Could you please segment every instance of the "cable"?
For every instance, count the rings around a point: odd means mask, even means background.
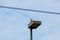
[[[60,13],[55,12],[51,12],[43,11],[36,10],[28,9],[19,8],[13,7],[1,6],[0,7],[1,8],[5,8],[12,9],[21,10],[28,11],[37,12],[46,13],[55,14],[60,15]]]

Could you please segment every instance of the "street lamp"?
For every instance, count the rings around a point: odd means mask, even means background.
[[[40,24],[41,26],[41,21],[36,21],[31,19],[29,25],[28,23],[28,27],[30,30],[30,40],[32,40],[32,29],[36,29]]]

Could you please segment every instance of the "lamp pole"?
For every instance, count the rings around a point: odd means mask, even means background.
[[[28,27],[30,30],[30,40],[33,40],[33,36],[32,38],[33,34],[32,32],[34,28],[35,30],[40,24],[41,26],[41,21],[35,21],[31,19],[29,25],[28,23]]]
[[[33,37],[32,32],[34,30],[30,29],[30,40],[32,40],[32,35]]]

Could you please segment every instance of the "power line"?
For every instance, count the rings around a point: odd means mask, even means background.
[[[28,11],[37,12],[46,13],[55,14],[60,15],[60,13],[54,12],[42,11],[37,10],[27,9],[19,8],[13,7],[1,6],[0,7],[1,8],[6,8],[10,9],[21,10]]]

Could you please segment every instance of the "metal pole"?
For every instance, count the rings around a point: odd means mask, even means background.
[[[30,30],[30,40],[32,40],[32,27]]]

